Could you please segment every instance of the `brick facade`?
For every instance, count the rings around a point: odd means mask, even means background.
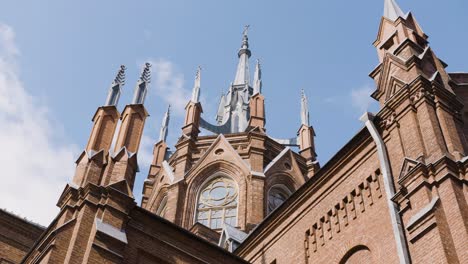
[[[41,234],[46,228],[33,223],[4,210],[0,209],[0,264],[9,263],[19,263],[34,244]]]
[[[393,0],[386,0],[386,15],[382,19],[375,44],[380,63],[370,75],[376,81],[376,90],[371,96],[380,103],[380,111],[374,116],[368,113],[363,116],[363,128],[321,168],[316,160],[314,128],[309,125],[306,98],[302,97],[302,124],[298,126],[297,140],[275,140],[266,134],[264,97],[261,93],[260,67],[257,63],[254,89],[237,83],[232,87],[249,93],[249,120],[245,132],[221,133],[200,137],[200,128],[205,122],[201,116],[203,111],[197,95],[200,88],[200,74],[198,70],[193,99],[186,105],[186,117],[174,153],[170,152],[164,136],[155,144],[153,161],[144,184],[141,204],[137,205],[133,196],[135,176],[138,169],[137,156],[147,113],[143,104],[148,75],[138,83],[138,103],[127,105],[121,115],[113,104],[100,107],[93,118],[94,124],[87,147],[79,158],[73,183],[66,186],[59,200],[60,213],[39,238],[41,229],[19,219],[5,220],[14,228],[2,228],[0,234],[0,261],[7,256],[9,261],[17,264],[24,255],[23,263],[332,263],[468,263],[468,224],[467,159],[468,111],[464,106],[468,101],[468,73],[446,73],[446,64],[437,57],[428,44],[427,37],[411,13],[404,16]],[[251,55],[245,30],[238,74]],[[206,195],[215,197],[213,208],[206,202]],[[217,219],[227,222],[235,218],[227,227],[216,224]],[[297,153],[288,148],[287,144],[299,146]],[[114,151],[110,151],[112,139],[117,134]],[[0,214],[0,221],[12,216]],[[216,200],[221,188],[222,199]],[[212,129],[227,129],[221,125]],[[220,119],[225,112],[221,106]]]

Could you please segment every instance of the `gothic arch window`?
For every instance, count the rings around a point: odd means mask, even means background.
[[[156,213],[158,216],[165,217],[165,216],[167,209],[167,202],[168,198],[166,194],[161,201],[156,211]]]
[[[269,189],[268,194],[267,207],[267,211],[268,215],[270,213],[282,204],[291,194],[291,192],[286,186],[282,185],[274,185]]]
[[[198,199],[196,217],[196,221],[213,229],[222,229],[224,222],[234,227],[236,224],[237,217],[238,191],[237,184],[230,178],[223,176],[218,176],[211,179],[203,185],[199,194]]]

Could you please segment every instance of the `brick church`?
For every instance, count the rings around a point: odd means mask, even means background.
[[[412,13],[403,13],[394,0],[385,0],[384,12],[375,42],[379,63],[370,74],[377,87],[371,96],[381,104],[378,114],[366,113],[361,117],[363,128],[324,165],[318,164],[314,143],[315,132],[310,122],[306,95],[301,96],[301,123],[297,125],[297,136],[287,139],[270,138],[265,127],[266,115],[262,87],[261,64],[257,61],[251,79],[249,65],[251,54],[246,28],[243,35],[235,78],[220,101],[216,119],[210,121],[204,116],[199,97],[201,88],[201,69],[197,70],[192,96],[185,108],[186,116],[177,143],[171,149],[167,144],[169,109],[165,114],[159,138],[154,145],[153,160],[142,190],[134,190],[135,175],[138,171],[138,152],[147,114],[144,103],[150,80],[150,64],[145,65],[135,88],[132,102],[119,111],[117,106],[125,77],[125,67],[120,68],[113,82],[104,105],[96,110],[88,143],[76,162],[76,173],[58,198],[59,213],[46,229],[26,221],[6,211],[0,211],[0,263],[257,263],[261,264],[306,263],[468,263],[468,108],[468,73],[447,73],[445,64],[429,46],[428,38]],[[134,200],[134,193],[142,191],[141,203]],[[208,132],[200,135],[201,128]]]

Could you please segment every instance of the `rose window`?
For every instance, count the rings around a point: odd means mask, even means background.
[[[238,197],[237,186],[235,182],[229,178],[225,177],[217,177],[208,182],[202,189],[198,198],[197,211],[197,219],[196,221],[213,229],[219,229],[223,227],[223,223],[226,223],[235,227],[236,223]]]

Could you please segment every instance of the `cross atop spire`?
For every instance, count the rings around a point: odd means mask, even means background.
[[[250,26],[251,25],[246,25],[244,26],[243,35],[242,48],[243,49],[247,49],[248,47],[248,30]]]
[[[170,111],[171,105],[168,105],[167,111],[166,112],[163,118],[160,133],[159,140],[162,141],[166,141],[167,139],[168,131],[168,127],[170,119]]]
[[[393,21],[397,20],[399,16],[400,17],[404,17],[405,15],[401,9],[395,1],[396,0],[385,0],[384,7],[384,17],[385,17]]]
[[[117,106],[119,98],[120,98],[121,88],[125,83],[125,73],[126,67],[123,65],[121,65],[119,70],[116,76],[111,85],[105,105],[107,106],[111,106],[112,105]]]
[[[141,75],[137,83],[134,93],[132,104],[143,104],[147,93],[147,89],[149,84],[151,81],[151,69],[150,71],[151,64],[147,62],[144,67],[142,71]]]
[[[201,66],[198,66],[195,77],[194,86],[192,92],[192,97],[191,101],[195,103],[198,103],[199,101],[200,92],[201,80]]]
[[[250,26],[251,25],[245,25],[244,27],[243,36],[245,36],[246,38],[248,31],[248,30]]]
[[[309,119],[308,100],[303,89],[301,91],[301,123],[304,125],[309,126],[310,124]]]

